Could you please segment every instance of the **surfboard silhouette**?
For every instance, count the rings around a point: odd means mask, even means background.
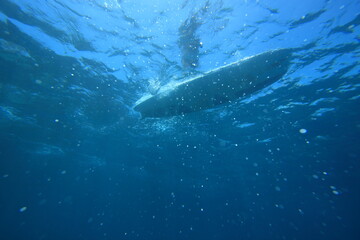
[[[290,63],[293,49],[276,49],[242,59],[236,62],[210,71],[200,76],[195,77],[179,83],[171,83],[160,88],[156,95],[145,95],[135,103],[134,110],[140,112],[143,118],[150,117],[156,118],[180,115],[212,108],[218,105],[229,103],[240,98],[249,96],[249,95],[270,85],[283,77],[288,70]]]

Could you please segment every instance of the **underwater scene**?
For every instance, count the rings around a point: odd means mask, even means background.
[[[234,240],[360,239],[360,0],[172,0],[0,0],[0,240],[98,240],[184,240]]]

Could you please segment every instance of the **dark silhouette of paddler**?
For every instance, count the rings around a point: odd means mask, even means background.
[[[178,29],[179,33],[179,37],[178,44],[181,51],[181,59],[182,65],[185,70],[191,71],[198,67],[199,57],[199,50],[202,46],[202,43],[196,33],[197,30],[201,24],[198,20],[196,14],[185,20],[185,21]]]

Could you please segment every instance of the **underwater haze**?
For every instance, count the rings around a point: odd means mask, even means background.
[[[66,239],[143,240],[179,239],[200,240],[242,239],[247,240],[360,239],[360,0],[355,0],[175,0],[0,0],[0,240],[62,240]],[[134,108],[135,103],[146,94],[156,94],[160,86],[185,80],[254,55],[282,48],[293,50],[289,69],[278,81],[248,96],[202,111],[162,118],[144,118]]]

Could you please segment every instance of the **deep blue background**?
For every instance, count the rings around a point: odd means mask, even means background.
[[[34,0],[30,1],[0,0],[0,239],[266,239],[360,239],[360,161],[359,60],[360,50],[360,1],[354,1],[260,1],[166,1],[162,0],[130,1]],[[142,119],[132,108],[135,102],[146,93],[149,79],[158,78],[162,85],[189,74],[181,66],[178,27],[194,14],[202,20],[196,32],[202,43],[197,71],[204,72],[251,55],[278,48],[297,48],[289,72],[278,82],[249,98],[210,110],[165,119]]]

